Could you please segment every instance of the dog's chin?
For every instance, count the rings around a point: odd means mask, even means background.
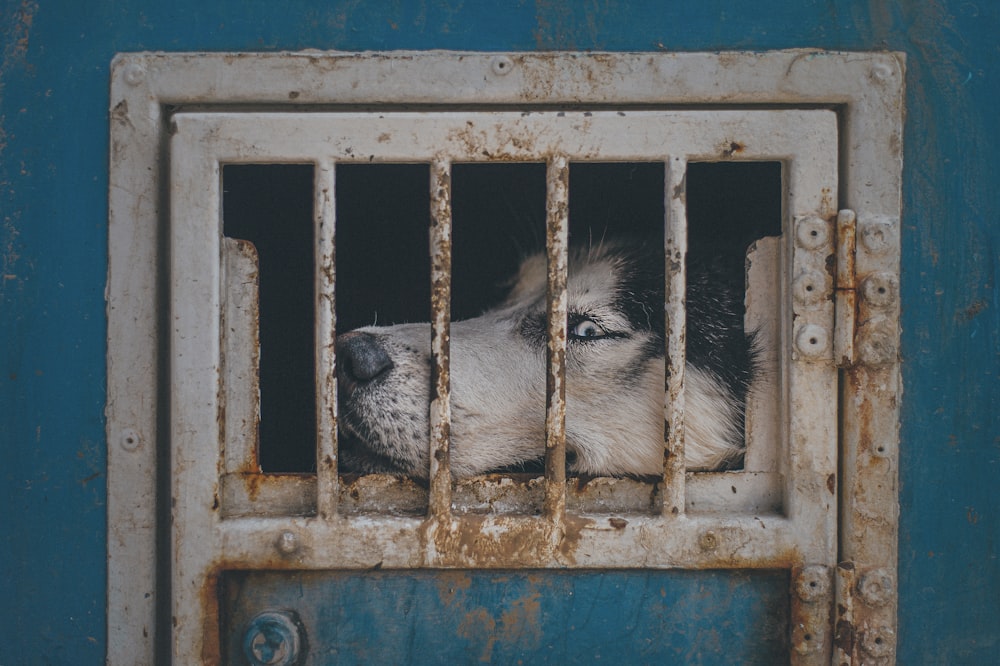
[[[412,467],[385,455],[379,453],[371,449],[364,441],[350,433],[340,430],[338,434],[338,465],[340,473],[357,474],[378,474],[413,475]]]

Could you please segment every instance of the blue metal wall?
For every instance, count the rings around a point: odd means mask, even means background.
[[[996,490],[1000,476],[1000,303],[996,288],[1000,262],[998,236],[1000,61],[998,5],[991,1],[792,0],[675,2],[557,1],[486,3],[434,0],[408,2],[208,0],[0,0],[0,345],[3,367],[0,377],[0,622],[4,635],[0,663],[101,663],[105,644],[105,451],[102,415],[104,396],[108,67],[114,52],[138,50],[410,49],[525,50],[545,49],[670,50],[771,49],[801,47],[853,50],[893,49],[908,52],[902,276],[904,389],[902,412],[899,663],[997,663],[1000,658],[1000,504]]]

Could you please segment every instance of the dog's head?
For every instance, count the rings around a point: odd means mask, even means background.
[[[657,475],[663,467],[664,332],[662,248],[607,244],[572,252],[569,263],[566,381],[566,438],[573,471],[601,475]],[[455,476],[462,477],[537,461],[544,452],[546,325],[546,268],[544,255],[533,256],[523,262],[504,303],[476,318],[452,323],[450,340],[451,424],[451,468]],[[390,472],[426,477],[429,467],[430,324],[406,324],[386,327],[365,327],[340,336],[337,345],[341,463],[346,469],[363,472]],[[739,406],[727,386],[707,370],[687,365],[687,452],[689,468],[717,467],[734,454],[734,432],[741,421]]]

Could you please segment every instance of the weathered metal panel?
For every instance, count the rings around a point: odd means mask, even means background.
[[[234,568],[447,567],[794,567],[796,579],[832,577],[836,528],[835,373],[832,364],[833,310],[829,283],[821,273],[832,259],[838,152],[834,116],[829,110],[776,110],[532,112],[383,112],[377,117],[362,113],[178,113],[171,118],[171,418],[173,489],[173,651],[177,660],[214,659],[220,642],[214,591],[221,570]],[[787,164],[786,272],[808,286],[778,310],[784,323],[780,347],[789,350],[778,386],[789,429],[780,458],[785,482],[779,516],[685,514],[683,463],[668,475],[674,501],[663,518],[639,515],[602,520],[585,512],[562,518],[566,486],[559,477],[547,481],[546,518],[470,514],[454,517],[448,459],[448,329],[450,227],[448,162],[455,160],[528,160],[547,155],[555,160],[550,195],[550,283],[561,285],[559,227],[559,159],[670,159],[728,159],[738,150],[742,159],[783,159]],[[324,523],[291,517],[254,520],[246,510],[220,508],[220,497],[253,503],[253,497],[230,492],[212,470],[221,467],[218,435],[225,406],[218,338],[220,306],[231,287],[220,268],[219,163],[302,160],[321,163],[328,155],[337,160],[430,160],[436,167],[432,179],[434,286],[433,297],[436,396],[432,405],[430,519],[325,515]],[[573,60],[562,57],[515,56],[402,56],[392,59],[398,101],[421,101],[424,91],[414,61],[478,85],[478,71],[486,65],[501,79],[562,63],[554,72],[563,78],[550,99],[550,81],[507,93],[503,84],[485,94],[525,101],[576,98],[645,102],[651,80],[671,75],[697,89],[699,67],[716,59],[708,56],[650,58],[642,56]],[[208,57],[193,61],[146,55],[125,57],[117,64],[122,77],[163,76],[162,100],[211,103],[217,93],[198,93],[199,80],[227,80],[212,68],[241,69],[249,58]],[[798,663],[823,662],[830,649],[831,584],[814,593],[792,595],[793,637]],[[284,55],[255,57],[259,99],[279,91],[294,67],[308,79],[318,59]],[[551,333],[550,406],[549,430],[555,452],[560,449],[561,322]],[[870,93],[865,86],[818,94],[804,83],[786,94],[799,103],[844,99],[859,103]],[[377,77],[386,67],[382,57],[327,56],[365,78]],[[683,169],[667,169],[672,220],[683,220]],[[683,368],[681,312],[676,300],[671,326],[672,364]],[[763,65],[755,55],[743,58],[767,75],[797,70],[797,54]],[[602,89],[602,78],[626,67],[642,67],[644,79],[633,73],[622,90]],[[666,238],[675,264],[684,253],[683,227],[673,224]],[[681,461],[683,426],[673,429],[669,460]],[[683,395],[683,374],[677,370],[667,379],[670,398]],[[882,127],[856,119],[852,132],[879,138]],[[891,199],[894,181],[876,180],[879,196]],[[287,497],[310,486],[293,483],[271,497]],[[684,90],[678,99],[707,99],[714,93]],[[765,497],[770,477],[748,475]],[[752,82],[741,89],[746,101],[761,99]],[[898,80],[889,60],[870,58]],[[679,272],[672,291],[683,294],[683,274]],[[317,195],[319,219],[330,204]],[[296,515],[317,513],[303,502]],[[322,242],[319,273],[327,269]],[[557,290],[549,307],[559,313]],[[191,70],[186,77],[176,77],[178,67]],[[667,399],[668,410],[682,405]]]
[[[339,571],[326,574],[237,572],[225,575],[224,588],[228,663],[239,663],[250,619],[264,610],[293,610],[298,617],[307,648],[302,651],[303,665],[386,663],[537,663],[541,664],[644,663],[730,663],[770,665],[788,662],[788,573],[781,571],[711,573],[707,572],[562,572],[378,571],[359,576]]]

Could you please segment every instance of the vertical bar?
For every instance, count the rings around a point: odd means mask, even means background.
[[[336,317],[335,304],[335,170],[333,162],[324,159],[315,165],[314,209],[315,265],[315,364],[317,447],[317,514],[322,519],[329,519],[336,515],[338,498],[337,392],[335,342]]]
[[[559,522],[564,517],[566,502],[565,392],[565,372],[568,305],[567,292],[568,258],[569,167],[566,156],[556,156],[547,164],[547,193],[546,200],[547,222],[547,359],[545,489],[544,512],[549,519]]]
[[[834,361],[840,367],[850,367],[854,361],[854,339],[856,323],[856,285],[855,281],[856,231],[856,216],[852,210],[842,210],[838,213],[836,227],[836,254],[837,262],[835,294]]]
[[[685,508],[685,460],[684,447],[685,425],[684,374],[686,359],[685,339],[686,321],[685,303],[686,289],[685,263],[687,248],[686,185],[687,158],[675,157],[667,161],[665,172],[665,209],[666,213],[664,238],[665,266],[665,370],[664,436],[665,440],[663,510],[664,515],[681,515]]]
[[[430,484],[429,517],[445,518],[450,514],[452,490],[449,453],[450,441],[450,314],[451,288],[451,184],[450,163],[446,161],[435,161],[431,164],[430,175],[431,224],[430,233],[431,273],[431,364],[430,451],[429,474]]]
[[[855,577],[855,570],[852,562],[841,562],[835,570],[835,589],[836,611],[833,646],[834,650],[834,662],[840,666],[851,666],[854,660],[855,632],[854,601]]]

